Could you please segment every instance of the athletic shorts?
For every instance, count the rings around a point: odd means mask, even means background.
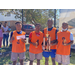
[[[56,49],[52,49],[51,52],[42,51],[44,52],[42,53],[44,57],[49,58],[47,57],[51,56],[51,58],[55,58],[56,53]]]
[[[23,59],[21,60],[25,59],[25,52],[21,53],[16,53],[12,52],[11,55],[11,61],[17,61],[18,57],[20,58],[18,59]]]
[[[31,53],[29,52],[30,61],[31,59],[33,61],[35,59],[41,60],[42,58],[42,53],[36,54]]]
[[[66,65],[70,64],[70,56],[68,55],[62,55],[56,54],[55,61],[64,65]]]

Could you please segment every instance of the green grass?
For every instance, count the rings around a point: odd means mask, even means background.
[[[0,50],[1,54],[3,52],[10,51],[10,48],[3,48]]]
[[[75,65],[75,50],[71,50],[71,51],[70,64],[68,65]],[[40,64],[43,65],[45,65],[45,58],[43,56],[41,61],[40,59]],[[49,65],[52,65],[51,57],[49,57],[49,62],[48,60]],[[37,61],[35,60],[33,61],[37,63]],[[58,65],[57,61],[56,63],[55,61],[56,65]]]
[[[75,65],[75,50],[73,50],[71,51],[70,64],[68,65]],[[41,61],[40,59],[40,63],[41,65],[45,65],[45,58],[43,56]],[[30,53],[26,52],[26,60],[29,60],[29,54]],[[49,57],[49,65],[52,65],[51,57]],[[36,59],[35,58],[34,62],[37,63]],[[58,65],[57,61],[56,63],[55,61],[56,65]]]
[[[4,56],[0,57],[0,65],[12,64],[11,57],[11,55],[7,54]],[[26,59],[23,61],[28,61],[29,59],[29,55],[28,50],[25,55]],[[19,61],[19,57],[17,61],[18,63]]]
[[[71,55],[72,55],[70,59],[70,65],[75,65],[75,50],[72,50]]]
[[[75,50],[71,50],[71,51],[70,64],[68,65],[75,65]],[[45,63],[45,58],[43,57],[41,61],[40,60],[41,65],[44,65]],[[51,57],[49,57],[49,65],[52,65]],[[57,65],[58,65],[57,61],[56,64]]]
[[[45,58],[43,56],[42,59],[40,62],[41,65],[45,65]],[[52,65],[51,57],[49,57],[49,62],[48,60],[49,65]],[[58,65],[57,61],[56,64],[57,65]]]
[[[0,65],[12,64],[11,57],[12,56],[8,54],[2,57],[0,57]],[[75,65],[75,50],[72,50],[71,53],[72,56],[70,58],[70,65]],[[29,52],[27,50],[25,54],[26,59],[23,61],[29,61]],[[45,65],[45,58],[43,56],[41,61],[40,59],[40,64],[43,65]],[[52,65],[51,57],[49,57],[49,65]],[[5,49],[7,50],[3,49],[3,51],[9,50],[8,49],[8,48]],[[37,63],[36,59],[35,58],[34,62]],[[18,63],[19,61],[19,57],[17,61]],[[56,64],[57,65],[58,65],[57,61]],[[25,46],[28,47],[28,46],[29,45]]]
[[[4,56],[0,56],[0,65],[12,64],[11,57],[11,55],[7,54]],[[10,51],[10,47],[6,48],[2,48],[0,51],[1,53],[5,52]],[[26,55],[26,59],[23,61],[28,61],[29,59],[29,55],[28,51],[27,51],[25,55]],[[26,44],[26,49],[28,50],[29,46],[29,44]],[[18,63],[19,61],[19,57],[17,61]]]

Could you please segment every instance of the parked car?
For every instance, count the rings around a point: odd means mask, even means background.
[[[23,26],[22,30],[26,32],[26,34],[28,34],[29,36],[30,32],[31,32],[35,30],[35,25],[31,24],[27,24],[23,25]]]
[[[72,44],[71,46],[72,47],[70,48],[75,50],[75,44]]]

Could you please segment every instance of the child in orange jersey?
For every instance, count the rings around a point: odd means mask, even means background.
[[[64,23],[66,22],[62,23],[62,31],[59,31],[57,34],[57,38],[58,42],[56,54],[55,60],[57,61],[59,65],[64,64],[62,65],[66,65],[70,64],[70,55],[69,57],[70,53],[70,45],[73,44],[73,34],[68,31],[68,23]]]
[[[10,41],[12,44],[12,50],[11,57],[11,61],[13,61],[13,65],[16,65],[17,58],[19,57],[20,63],[20,65],[23,65],[23,60],[25,57],[25,53],[26,49],[25,45],[26,41],[24,40],[26,40],[25,36],[26,38],[26,33],[21,30],[22,26],[23,25],[19,22],[14,23],[16,24],[16,30],[12,32],[11,31],[11,35],[10,39],[11,37]]]
[[[35,31],[31,32],[29,36],[29,41],[30,45],[29,50],[30,64],[31,65],[33,65],[33,61],[36,57],[37,61],[37,65],[40,65],[40,59],[42,59],[42,46],[43,38],[43,34],[40,30],[40,24],[36,24],[35,27]]]

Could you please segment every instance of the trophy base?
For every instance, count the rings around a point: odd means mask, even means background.
[[[51,52],[51,50],[46,50],[48,49],[42,51],[48,52]]]
[[[35,46],[35,48],[38,48],[38,46]]]

